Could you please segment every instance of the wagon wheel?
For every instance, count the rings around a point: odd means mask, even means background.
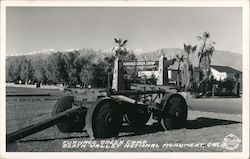
[[[139,110],[130,111],[125,114],[124,117],[126,121],[130,124],[134,126],[141,126],[145,125],[148,121],[150,117],[151,114],[146,110],[139,109]]]
[[[86,117],[86,128],[88,133],[91,138],[108,138],[117,136],[122,125],[122,111],[118,108],[120,108],[117,102],[109,98],[104,98],[106,99],[101,99],[96,102],[88,109]]]
[[[81,132],[82,130],[85,126],[85,119],[86,113],[82,113],[78,114],[74,114],[76,115],[70,117],[64,121],[60,123],[56,124],[56,125],[60,132],[66,133],[73,132]],[[54,116],[60,113],[72,108],[73,104],[74,98],[73,96],[65,96],[60,99],[59,99],[55,105],[51,114],[53,116]]]
[[[167,94],[163,99],[162,103],[164,103],[163,106],[162,116],[161,121],[160,120],[162,126],[165,130],[178,129],[184,127],[186,122],[187,116],[187,105],[185,100],[181,95],[177,94],[169,95]]]

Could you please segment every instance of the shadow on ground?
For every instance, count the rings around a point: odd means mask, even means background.
[[[36,139],[22,140],[18,141],[21,142],[31,142],[36,141],[34,142],[41,141],[50,141],[59,140],[74,139],[78,138],[89,137],[88,135],[83,135],[81,136],[72,136],[64,137],[50,138],[40,139]]]
[[[146,125],[139,127],[135,127],[128,125],[123,125],[120,131],[118,138],[121,137],[129,137],[134,136],[147,134],[159,132],[164,130],[161,125],[161,124],[156,122],[151,125]],[[200,117],[194,120],[187,120],[187,122],[185,128],[188,129],[198,129],[215,126],[222,125],[224,125],[237,124],[242,122],[227,120],[210,118]],[[19,141],[19,142],[23,142],[42,141],[49,141],[65,139],[72,139],[88,137],[88,136],[85,129],[85,133],[84,135],[76,136],[59,137],[55,138],[41,139],[37,139],[23,140]]]
[[[185,128],[190,129],[198,129],[208,127],[216,126],[220,125],[224,125],[237,124],[242,122],[236,121],[226,120],[218,119],[210,118],[200,117],[194,120],[188,120],[186,124]]]
[[[187,120],[185,128],[188,129],[198,129],[215,126],[222,125],[226,125],[242,123],[238,121],[225,120],[221,119],[208,118],[202,117],[200,117],[194,120]],[[155,133],[160,131],[164,131],[160,123],[154,123],[151,125],[147,125],[140,127],[132,127],[128,125],[127,126],[123,126],[121,132],[126,132],[131,134],[127,134],[119,136],[120,137],[133,136],[146,134]]]

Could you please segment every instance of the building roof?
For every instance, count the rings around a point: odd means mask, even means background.
[[[218,71],[219,72],[234,73],[243,73],[240,71],[235,69],[228,66],[213,65],[210,65],[210,67]],[[199,71],[199,68],[198,67],[194,67],[194,71],[197,72]]]
[[[227,66],[212,65],[211,66],[212,68],[220,72],[233,73],[241,73],[241,71],[235,69]]]

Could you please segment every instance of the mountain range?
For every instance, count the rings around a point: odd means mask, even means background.
[[[219,65],[228,66],[236,69],[240,71],[242,71],[242,54],[230,52],[228,51],[219,50],[215,50],[211,58],[211,64],[214,65]],[[183,49],[175,48],[163,48],[154,51],[148,52],[142,49],[138,49],[134,50],[134,52],[139,62],[140,61],[154,61],[158,60],[160,56],[164,56],[170,59],[174,58],[177,54],[182,55],[182,54],[186,55]],[[72,49],[64,51],[60,51],[65,53],[74,51],[75,50],[79,51],[81,56],[87,56],[91,55],[96,57],[103,58],[104,56],[112,54],[111,51],[103,50],[96,50],[85,48],[83,49]],[[54,53],[58,52],[57,51],[50,49],[46,49],[48,50],[36,51],[27,54],[11,55],[14,56],[18,56],[22,55],[29,56],[35,56],[38,58],[44,58],[50,54]],[[198,57],[197,53],[190,54],[190,58],[194,66],[198,66]],[[8,56],[9,59],[12,56]]]
[[[228,66],[236,69],[240,71],[242,71],[242,54],[230,52],[228,51],[219,50],[215,50],[211,58],[211,65],[217,65]],[[138,56],[137,55],[138,60],[155,60],[159,59],[160,56],[165,56],[169,59],[170,59],[174,58],[177,54],[182,55],[184,54],[185,56],[185,53],[183,49],[175,48],[163,48],[152,52],[148,52],[142,53]],[[194,66],[198,66],[199,61],[197,52],[190,55],[190,58]]]

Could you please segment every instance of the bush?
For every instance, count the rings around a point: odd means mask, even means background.
[[[218,81],[212,78],[211,79],[203,82],[198,86],[198,84],[197,83],[193,83],[192,91],[195,92],[202,93],[202,95],[211,96],[212,96],[212,91],[213,85],[217,84],[217,88],[215,88],[214,93],[215,96],[237,96],[237,93],[233,92],[233,90],[236,86],[236,82],[235,80],[231,78],[227,78],[223,80]]]
[[[222,92],[222,89],[225,88],[226,89],[226,93],[232,93],[233,89],[235,88],[236,82],[234,79],[230,78],[228,78],[224,79],[224,80],[220,82],[218,86],[221,91],[219,92]]]

